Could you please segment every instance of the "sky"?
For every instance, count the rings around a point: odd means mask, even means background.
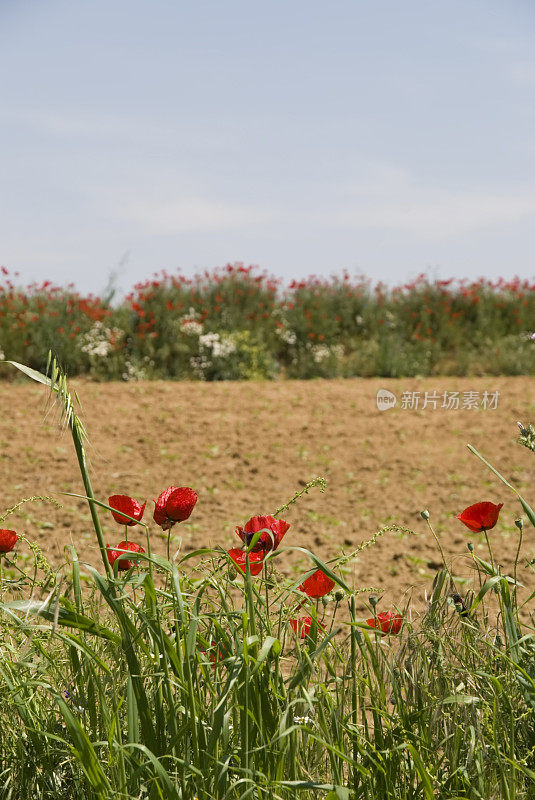
[[[24,282],[47,279],[62,284],[73,281],[81,291],[101,292],[112,274],[123,290],[163,269],[188,274],[236,261],[257,265],[286,280],[347,271],[390,283],[403,283],[423,271],[436,278],[535,276],[535,4],[530,0],[320,0],[239,0],[183,2],[179,0],[0,0],[0,262]]]

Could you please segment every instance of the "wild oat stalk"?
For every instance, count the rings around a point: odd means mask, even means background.
[[[533,452],[535,452],[535,427],[531,423],[526,426],[519,422],[517,422],[520,432],[518,442],[529,449]]]
[[[87,441],[87,434],[84,425],[75,411],[73,401],[68,387],[67,378],[65,374],[58,365],[56,358],[49,353],[46,374],[40,372],[14,361],[3,362],[10,364],[33,380],[48,387],[50,391],[50,397],[55,395],[54,404],[58,405],[60,413],[59,424],[68,426],[71,432],[75,449],[95,531],[101,556],[107,576],[112,577],[112,571],[107,556],[107,551],[95,501],[88,469],[84,441]],[[79,401],[75,394],[75,400]]]

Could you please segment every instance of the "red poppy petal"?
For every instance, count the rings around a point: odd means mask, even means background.
[[[129,569],[133,566],[134,562],[124,558],[124,551],[128,551],[136,553],[145,553],[143,547],[133,542],[122,541],[114,548],[107,548],[108,561],[112,566],[117,559],[120,559],[118,563],[118,568],[121,572]]]
[[[245,551],[239,548],[233,548],[227,552],[234,563],[244,574],[246,570],[246,559],[247,555]],[[251,575],[256,576],[261,572],[263,565],[264,557],[264,553],[249,553],[249,562]]]
[[[137,523],[117,512],[123,512],[130,517],[134,517],[136,521],[140,521],[143,515],[146,504],[146,500],[142,507],[137,500],[129,496],[123,495],[114,495],[109,498],[108,504],[115,510],[111,512],[116,522],[123,525],[133,526]]]
[[[180,488],[175,486],[170,486],[159,495],[158,499],[154,501],[155,507],[153,517],[154,521],[164,530],[168,530],[173,526],[174,522],[169,516],[166,509],[166,505],[169,497]]]
[[[392,634],[397,634],[401,630],[403,619],[401,614],[392,612],[380,612],[376,618],[371,618],[365,621],[370,627],[379,628],[383,633]]]
[[[484,529],[488,530],[492,528],[496,525],[503,504],[494,504],[488,501],[482,501],[468,507],[455,517],[468,527],[472,532],[480,532]]]
[[[267,552],[276,549],[290,525],[282,520],[278,520],[270,515],[258,515],[250,518],[244,526],[237,526],[235,530],[237,536],[246,544],[250,543],[255,533],[266,528],[252,549],[252,552]]]
[[[298,619],[290,619],[289,623],[293,630],[297,634],[302,638],[308,636],[312,622],[312,618],[309,616],[307,617],[302,617]]]
[[[15,531],[8,529],[0,529],[0,553],[5,553],[9,552],[14,549],[15,544],[18,539],[18,535]]]
[[[318,598],[322,597],[330,592],[336,583],[319,569],[306,579],[298,588],[312,598]]]
[[[197,493],[192,489],[188,487],[179,487],[169,494],[165,503],[165,511],[168,517],[175,522],[182,522],[189,518],[198,499]]]

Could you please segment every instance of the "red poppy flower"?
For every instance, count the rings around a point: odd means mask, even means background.
[[[155,508],[153,518],[155,522],[164,530],[170,530],[175,523],[187,520],[191,514],[197,501],[198,497],[195,491],[188,487],[176,487],[172,486],[162,492],[155,502]]]
[[[118,565],[118,571],[124,571],[130,569],[133,565],[134,562],[121,557],[125,554],[121,551],[129,551],[135,553],[145,553],[144,549],[138,544],[131,542],[121,541],[114,549],[110,548],[107,548],[107,554],[110,565],[113,566],[116,560],[120,558]]]
[[[0,554],[4,554],[12,551],[18,538],[17,532],[7,529],[0,529]]]
[[[336,583],[321,570],[319,569],[306,579],[298,588],[300,591],[304,592],[311,598],[318,598],[322,597],[330,592]]]
[[[136,522],[130,519],[117,512],[122,512],[134,518],[138,523],[142,519],[146,504],[146,502],[142,505],[132,497],[125,495],[114,495],[109,497],[107,504],[116,510],[111,512],[115,521],[119,524],[130,526],[134,526]]]
[[[246,573],[246,551],[239,548],[235,548],[228,551],[228,554],[234,563],[242,572]],[[249,562],[251,575],[254,576],[258,575],[262,569],[264,558],[264,554],[262,553],[251,552],[249,555]]]
[[[312,622],[311,616],[307,616],[305,617],[301,617],[297,619],[290,619],[289,622],[290,625],[296,634],[300,636],[302,639],[306,638],[309,634]],[[318,622],[318,627],[324,629],[325,626],[322,623]]]
[[[486,501],[477,503],[468,507],[462,512],[455,517],[464,523],[472,532],[480,532],[493,528],[496,524],[503,503],[497,505],[490,502]]]
[[[276,519],[269,515],[262,515],[250,518],[243,528],[242,526],[236,526],[236,533],[242,541],[249,545],[255,533],[265,528],[269,529],[271,534],[266,531],[262,534],[253,548],[251,552],[257,552],[261,551],[266,552],[277,549],[283,537],[290,526],[286,521]]]
[[[217,661],[222,661],[228,654],[227,648],[221,643],[218,644],[216,641],[212,640],[210,643],[210,649],[201,651],[209,660],[215,668]]]
[[[369,619],[366,621],[369,626],[380,629],[384,633],[398,634],[401,628],[403,620],[401,614],[392,612],[381,612],[374,618]]]

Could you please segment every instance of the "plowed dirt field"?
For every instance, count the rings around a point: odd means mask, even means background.
[[[487,555],[482,535],[471,534],[453,515],[480,499],[504,503],[498,524],[490,533],[497,561],[510,571],[519,538],[513,520],[522,511],[513,494],[465,446],[471,442],[533,505],[535,456],[517,443],[517,421],[535,421],[535,380],[528,378],[432,378],[390,380],[376,379],[267,383],[96,383],[72,381],[82,403],[82,416],[90,439],[88,451],[95,494],[105,502],[110,494],[123,493],[148,501],[146,518],[152,519],[153,499],[169,485],[192,486],[200,497],[190,520],[173,528],[172,549],[192,550],[202,546],[237,547],[234,528],[255,514],[270,514],[315,475],[327,478],[326,493],[314,489],[282,516],[292,524],[282,544],[305,546],[325,559],[351,552],[383,526],[398,523],[415,533],[388,532],[351,562],[345,579],[359,587],[374,587],[385,595],[382,605],[421,601],[440,563],[440,554],[419,512],[427,507],[456,575],[472,578],[467,542],[473,540],[476,554]],[[62,510],[44,503],[29,503],[1,523],[39,541],[49,560],[57,566],[64,561],[64,546],[74,543],[81,558],[98,565],[99,556],[86,504],[60,492],[84,493],[69,432],[58,430],[56,409],[46,409],[46,388],[29,382],[0,384],[0,514],[22,498],[34,495],[52,495],[62,503]],[[535,558],[535,530],[526,524],[519,579],[533,589],[535,580],[525,560]],[[304,568],[303,556],[294,551],[277,559],[279,568],[288,573]],[[117,544],[124,532],[105,511],[101,512],[108,544]],[[375,399],[380,388],[396,394],[396,406],[380,411]],[[154,524],[151,529],[152,549],[164,554],[167,538]],[[419,392],[418,408],[404,408],[403,392]],[[453,392],[459,392],[460,409],[443,407]],[[142,542],[141,529],[133,528],[130,538]],[[461,408],[471,397],[473,408]]]

